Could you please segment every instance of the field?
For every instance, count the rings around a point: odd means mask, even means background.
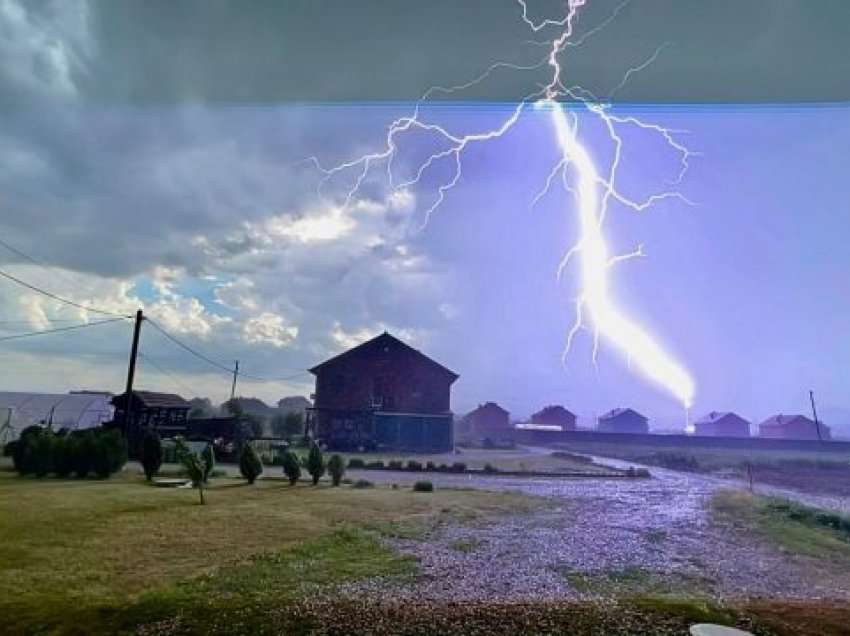
[[[743,626],[761,634],[804,633],[814,625],[820,633],[840,633],[850,616],[842,603],[784,601],[721,603],[704,594],[685,596],[653,570],[628,566],[603,571],[563,573],[562,581],[574,588],[576,596],[509,601],[500,596],[458,602],[419,594],[420,587],[452,582],[460,590],[491,583],[495,572],[516,587],[525,571],[534,572],[535,536],[547,543],[549,535],[564,545],[588,532],[573,522],[583,505],[604,520],[609,507],[584,496],[581,500],[449,488],[439,484],[434,494],[413,493],[409,487],[333,488],[328,484],[291,486],[278,479],[264,479],[252,487],[235,478],[215,478],[201,507],[193,490],[150,487],[133,468],[108,481],[19,478],[9,470],[0,470],[0,616],[3,633],[95,634],[100,633],[179,634],[187,633],[466,634],[564,633],[681,634],[694,621],[707,620]],[[849,550],[830,520],[771,501],[721,493],[714,497],[711,512],[716,526],[776,545],[816,562],[846,558]],[[564,480],[565,488],[608,489],[622,504],[623,486],[609,480]],[[645,540],[660,550],[674,539],[660,533]],[[611,521],[612,526],[597,525],[599,537],[620,527],[621,521]],[[781,535],[791,527],[794,542],[782,545]],[[640,502],[641,482],[627,484]],[[809,544],[820,546],[816,555],[800,551]],[[413,601],[394,594],[410,589]],[[601,592],[606,602],[589,598]],[[512,546],[531,552],[511,553]]]
[[[789,451],[753,449],[699,448],[688,446],[674,447],[661,445],[571,441],[556,446],[572,452],[584,453],[678,470],[713,474],[748,479],[751,474],[754,482],[789,488],[794,488],[806,492],[843,495],[850,492],[850,454],[841,452]]]

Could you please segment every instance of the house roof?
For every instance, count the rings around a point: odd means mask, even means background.
[[[187,409],[191,408],[191,404],[180,395],[147,391],[137,391],[133,390],[133,397],[134,403],[137,399],[145,408],[176,408]],[[123,405],[126,398],[126,392],[112,398],[112,403],[117,406]]]
[[[562,415],[565,414],[575,419],[576,415],[561,405],[549,405],[544,407],[532,415],[532,417],[539,416],[554,414]]]
[[[468,417],[472,415],[481,411],[491,411],[496,410],[505,415],[509,415],[509,411],[500,406],[496,403],[489,400],[487,403],[481,404],[475,409],[468,413],[465,417]]]
[[[647,418],[638,412],[633,409],[629,408],[618,407],[598,417],[599,420],[606,420],[611,419],[630,413],[635,415],[644,420],[647,420]]]
[[[746,419],[731,411],[723,412],[712,411],[694,422],[695,425],[700,424],[706,424],[718,422],[728,416],[732,416],[741,420],[748,422]]]
[[[457,379],[459,375],[430,358],[418,350],[412,347],[385,331],[385,332],[367,341],[321,363],[308,370],[315,375],[322,369],[359,354],[366,354],[376,351],[387,350],[388,347],[395,347],[405,351],[412,352],[433,367],[452,377],[452,382]]]
[[[779,427],[786,426],[793,422],[801,419],[814,426],[814,421],[801,414],[793,414],[789,415],[783,414],[776,414],[763,421],[760,425],[760,427]]]

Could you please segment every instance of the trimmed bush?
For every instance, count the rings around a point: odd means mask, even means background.
[[[368,462],[365,466],[365,468],[374,469],[384,469],[385,467],[384,463],[380,460],[375,460],[377,461]]]
[[[40,433],[29,437],[26,442],[29,447],[30,459],[32,470],[36,477],[43,477],[54,471],[53,470],[54,440],[56,436],[50,431],[44,430]]]
[[[201,453],[201,458],[204,463],[204,471],[203,478],[204,484],[208,482],[210,478],[214,476],[215,458],[214,449],[212,443],[208,443]]]
[[[253,484],[257,478],[263,473],[263,466],[261,461],[253,446],[249,443],[244,443],[240,454],[239,467],[241,475],[247,480],[249,484]]]
[[[311,445],[306,464],[306,468],[311,477],[313,486],[317,485],[320,479],[325,474],[326,466],[322,452],[318,445],[314,441]]]
[[[53,455],[53,466],[55,474],[59,477],[64,478],[68,477],[74,471],[74,459],[73,455],[74,451],[74,439],[68,435],[61,435],[54,438]]]
[[[450,469],[448,465],[444,463],[443,463],[438,466],[436,470],[439,472],[449,472]]]
[[[73,471],[78,478],[84,478],[93,470],[94,438],[94,433],[90,430],[84,430],[82,431],[74,431],[69,436],[73,468]]]
[[[348,469],[360,469],[365,468],[365,461],[361,458],[350,458],[348,462]]]
[[[282,465],[283,471],[289,481],[290,485],[294,486],[301,477],[301,464],[297,455],[292,451],[288,450],[284,452],[282,459]]]
[[[34,472],[34,461],[32,447],[32,442],[35,437],[41,435],[43,431],[42,426],[33,425],[24,428],[21,433],[18,440],[9,444],[15,470],[21,475],[32,474]]]
[[[465,472],[467,467],[465,463],[461,462],[454,462],[451,466],[451,472],[461,473]]]
[[[425,466],[425,470],[430,471],[434,471],[436,470],[436,466],[434,462],[432,461],[427,461]]]
[[[413,492],[434,492],[434,487],[432,482],[428,481],[416,481],[413,486]]]
[[[388,468],[392,470],[402,470],[403,468],[403,462],[400,460],[392,460],[388,462]]]
[[[412,471],[418,472],[422,470],[422,465],[420,461],[414,460],[409,460],[407,464],[407,470]]]
[[[365,489],[374,487],[374,485],[371,481],[364,479],[359,479],[352,484],[352,488],[361,489]]]
[[[339,486],[343,478],[345,471],[345,466],[343,458],[338,454],[334,454],[330,458],[327,464],[327,469],[331,477],[333,487],[334,486]]]
[[[114,473],[119,471],[127,461],[128,450],[126,440],[119,430],[113,429],[101,429],[94,436],[94,442],[92,446],[91,466],[94,473],[101,478],[107,478]]]
[[[163,450],[161,440],[158,432],[154,429],[148,428],[145,432],[142,443],[141,462],[147,480],[151,481],[153,477],[160,468],[163,461]]]
[[[498,472],[498,468],[497,468],[489,463],[486,463],[483,468],[483,472],[488,473],[494,473]]]

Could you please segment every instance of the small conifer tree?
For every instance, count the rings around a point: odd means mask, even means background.
[[[325,472],[326,466],[322,452],[318,445],[314,441],[311,445],[307,460],[306,467],[308,472],[311,476],[313,485],[316,485]]]
[[[247,480],[249,484],[253,484],[257,478],[263,473],[263,466],[261,461],[253,446],[249,443],[245,443],[242,448],[239,465],[241,475]]]
[[[345,464],[343,458],[338,454],[333,454],[330,458],[327,464],[327,468],[331,478],[333,486],[339,486],[344,475],[345,471]]]
[[[294,486],[301,476],[301,465],[297,455],[293,452],[288,450],[282,455],[282,463],[283,471],[289,480],[290,484]]]
[[[163,461],[163,452],[161,440],[157,430],[149,428],[145,433],[142,445],[142,454],[141,461],[147,481],[150,481],[159,469]]]

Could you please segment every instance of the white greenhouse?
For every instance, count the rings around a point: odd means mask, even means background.
[[[0,444],[16,439],[24,428],[31,425],[51,426],[52,430],[57,431],[62,429],[73,430],[97,427],[113,418],[114,409],[111,403],[111,394],[103,392],[85,392],[62,394],[49,394],[0,391]]]

